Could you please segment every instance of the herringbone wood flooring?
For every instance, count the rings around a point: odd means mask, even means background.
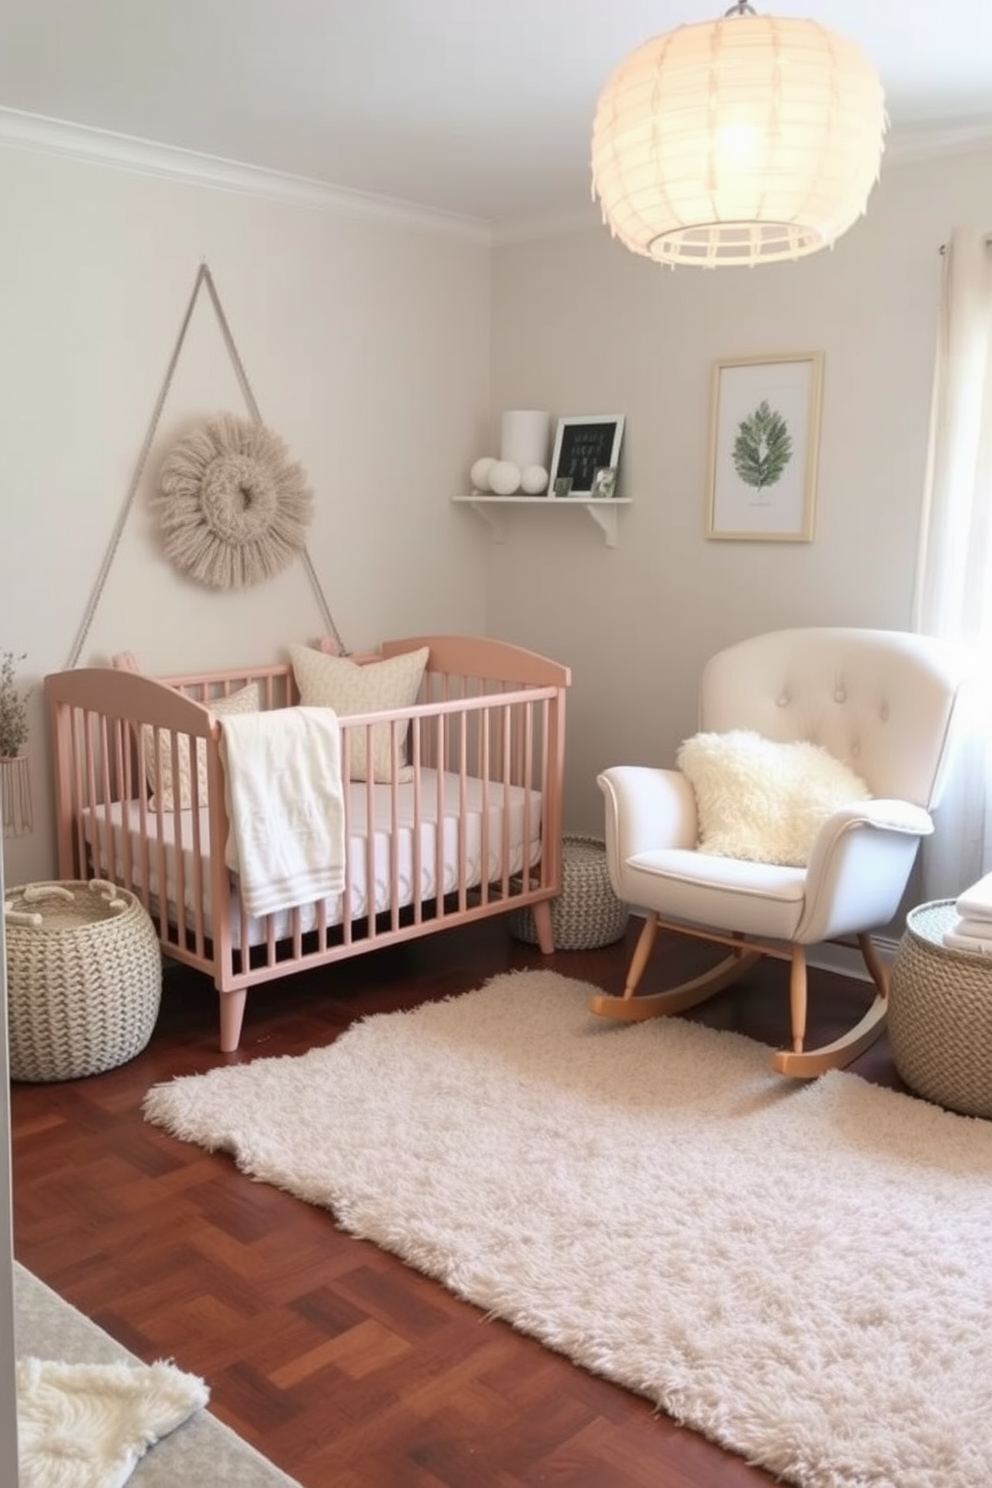
[[[529,1488],[757,1488],[772,1478],[654,1412],[646,1401],[587,1373],[469,1305],[376,1247],[341,1234],[327,1213],[238,1174],[230,1159],[175,1140],[142,1120],[139,1103],[151,1083],[243,1058],[301,1052],[332,1039],[357,1017],[467,990],[503,970],[542,966],[618,991],[638,923],[632,922],[627,942],[593,952],[558,954],[550,960],[510,937],[500,923],[477,924],[250,992],[242,1050],[231,1057],[217,1054],[216,996],[210,984],[180,968],[167,971],[161,1018],[147,1050],[119,1069],[78,1082],[12,1086],[15,1252],[22,1263],[144,1360],[167,1357],[208,1380],[214,1412],[307,1488]],[[701,1019],[778,1045],[786,1040],[788,1000],[785,966],[768,962],[698,1012]],[[868,997],[864,983],[811,973],[811,1042],[836,1035]],[[660,937],[643,990],[698,970],[714,952],[683,937]],[[878,1082],[899,1086],[883,1039],[854,1068]]]

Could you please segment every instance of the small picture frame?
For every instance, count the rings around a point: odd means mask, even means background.
[[[557,481],[566,476],[572,481],[568,495],[575,497],[592,497],[595,473],[602,468],[618,469],[625,419],[623,414],[560,417],[558,421],[551,463],[549,490],[558,497]]]
[[[823,352],[802,352],[739,357],[715,362],[713,372],[706,537],[719,540],[809,543],[813,540],[823,368]]]
[[[553,498],[566,498],[570,496],[573,482],[571,476],[556,476],[552,484]]]
[[[617,469],[613,466],[600,466],[594,472],[591,491],[591,497],[601,499],[609,499],[614,497],[616,493]]]

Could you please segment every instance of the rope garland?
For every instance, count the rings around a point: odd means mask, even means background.
[[[253,422],[260,426],[262,422],[260,411],[228,324],[208,265],[203,260],[199,266],[193,288],[153,411],[127,495],[115,523],[112,534],[66,665],[69,670],[77,665],[106,585],[163,411],[200,291],[205,286],[214,310],[225,344]],[[300,553],[324,622],[335,641],[341,654],[348,655],[334,620],[308,550],[303,544]]]

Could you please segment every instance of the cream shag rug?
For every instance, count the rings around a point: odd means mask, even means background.
[[[800,1086],[768,1072],[768,1050],[742,1037],[671,1019],[617,1026],[588,1015],[589,986],[545,971],[505,975],[462,997],[357,1023],[331,1046],[297,1058],[264,1059],[158,1085],[145,1098],[145,1116],[185,1140],[232,1152],[243,1171],[332,1211],[342,1228],[376,1243],[579,1364],[645,1396],[679,1420],[782,1478],[809,1488],[974,1488],[992,1471],[992,1125],[952,1114],[838,1071]]]

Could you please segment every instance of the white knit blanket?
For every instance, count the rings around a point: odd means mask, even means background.
[[[20,1488],[118,1488],[128,1480],[145,1451],[207,1404],[210,1393],[203,1380],[162,1361],[150,1365],[108,1364],[72,1364],[26,1357],[17,1362],[18,1439]]]
[[[341,891],[345,880],[344,808],[340,766],[340,729],[336,713],[328,708],[294,707],[223,717],[220,747],[226,775],[226,794],[230,829],[225,856],[227,865],[239,874],[242,903],[249,915],[258,916],[313,902]]]

